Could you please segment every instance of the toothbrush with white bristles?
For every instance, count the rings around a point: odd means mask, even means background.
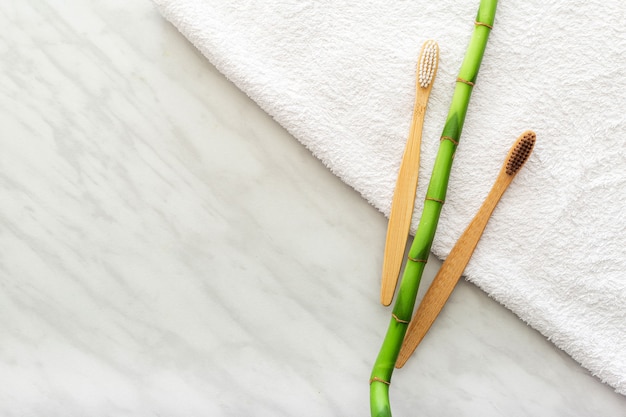
[[[381,293],[381,303],[386,306],[390,304],[393,298],[403,260],[415,202],[415,197],[418,180],[421,140],[424,118],[427,104],[434,81],[438,66],[439,49],[436,41],[430,40],[423,44],[418,61],[416,91],[413,115],[410,131],[398,175],[389,218],[383,262]]]

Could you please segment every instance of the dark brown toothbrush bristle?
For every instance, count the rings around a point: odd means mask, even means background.
[[[526,161],[530,155],[533,149],[536,139],[535,132],[529,131],[524,133],[520,139],[519,139],[511,153],[506,166],[506,172],[508,175],[512,175],[516,174]]]

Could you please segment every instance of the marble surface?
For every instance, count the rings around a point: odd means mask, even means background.
[[[387,327],[390,311],[377,304],[386,219],[343,183],[206,61],[172,26],[163,20],[149,1],[99,0],[7,1],[0,10],[0,147],[0,415],[7,416],[363,416],[369,414],[367,378]],[[436,324],[405,368],[394,373],[391,396],[394,415],[459,416],[626,416],[626,398],[615,393],[520,320],[471,284],[461,281]],[[432,258],[420,292],[421,297],[440,263]]]

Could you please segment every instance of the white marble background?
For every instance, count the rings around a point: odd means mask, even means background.
[[[377,304],[386,219],[328,171],[297,142],[214,69],[154,8],[150,1],[102,0],[7,0],[0,9],[0,271],[0,416],[368,416],[368,377],[388,323],[390,311]],[[434,327],[407,366],[393,375],[392,406],[397,416],[626,416],[626,399],[588,373],[550,343],[472,285],[461,282]],[[428,285],[439,262],[432,260],[421,291]]]

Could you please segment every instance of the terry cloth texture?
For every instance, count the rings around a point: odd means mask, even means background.
[[[607,384],[626,396],[626,24],[626,8],[621,1],[523,0],[501,2],[474,91],[452,171],[448,193],[432,251],[444,259],[488,193],[507,152],[516,137],[528,128],[538,133],[535,151],[500,202],[465,273],[466,277],[537,330]],[[441,58],[425,121],[420,176],[413,225],[415,231],[458,71],[474,27],[478,0],[406,1],[287,0],[230,2],[219,0],[154,0],[161,12],[223,73],[315,154],[326,166],[387,216],[412,114],[417,59],[422,43],[430,38],[439,42]]]

